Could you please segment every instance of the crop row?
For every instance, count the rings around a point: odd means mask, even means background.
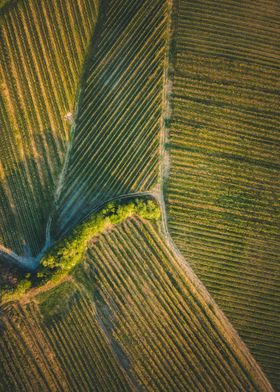
[[[100,304],[100,317],[106,322],[106,315],[110,314],[110,319],[114,326],[112,335],[133,363],[133,373],[139,384],[144,386],[145,390],[199,390],[253,390],[258,389],[256,380],[243,365],[241,359],[243,354],[241,349],[238,355],[228,339],[228,331],[222,327],[216,316],[205,302],[168,249],[154,227],[148,223],[144,224],[133,218],[111,231],[100,236],[90,248],[84,269],[90,282],[94,282],[93,289],[97,293]],[[105,314],[101,312],[104,308],[108,309]]]
[[[271,390],[263,383],[263,375],[255,366],[250,353],[245,352],[240,340],[236,340],[216,309],[208,301],[191,276],[187,274],[172,252],[167,248],[155,224],[133,217],[94,239],[90,245],[84,261],[73,274],[76,284],[68,282],[68,291],[61,285],[36,297],[39,307],[32,302],[23,305],[15,304],[7,306],[1,313],[0,366],[0,390],[68,390],[127,391],[139,388],[149,391],[173,390],[180,391],[230,390],[247,391]]]
[[[253,2],[248,2],[240,5],[235,0],[228,0],[221,6],[211,0],[198,3],[194,1],[189,1],[185,0],[179,4],[178,19],[177,45],[179,50],[185,51],[186,48],[194,53],[200,53],[206,56],[212,55],[223,58],[227,58],[240,61],[244,63],[252,63],[256,65],[262,65],[279,68],[279,57],[277,49],[277,43],[279,36],[279,12],[274,8],[274,0],[269,0],[255,8]]]
[[[1,204],[1,222],[8,222],[6,226],[1,225],[0,241],[18,253],[23,253],[26,245],[35,255],[40,249],[44,240],[44,232],[53,197],[53,192],[65,154],[66,143],[69,138],[69,125],[64,118],[67,113],[73,111],[82,65],[97,17],[97,0],[84,0],[74,3],[70,1],[44,1],[39,3],[35,1],[18,2],[1,15],[1,25],[0,29],[1,39],[0,68],[1,92],[1,143],[0,152],[2,165],[0,186],[1,190],[1,199],[6,202]],[[14,225],[8,224],[15,221]]]
[[[276,386],[279,381],[280,363],[279,351],[278,316],[280,310],[279,273],[278,269],[280,249],[279,242],[279,175],[280,169],[279,130],[279,73],[280,61],[277,48],[279,37],[279,13],[272,11],[273,1],[268,1],[257,6],[252,2],[241,3],[229,0],[220,5],[211,0],[204,0],[203,2],[183,1],[177,4],[174,36],[176,44],[172,105],[173,110],[169,135],[169,146],[171,163],[166,195],[168,207],[169,229],[174,240],[199,277],[229,318]],[[268,25],[265,20],[272,21]]]
[[[66,317],[46,329],[47,335],[71,385],[71,390],[93,390],[100,391],[111,390],[116,391],[127,390],[131,390],[131,386],[127,377],[116,360],[115,356],[105,335],[97,321],[95,309],[86,299],[82,299],[74,305]]]
[[[69,309],[65,313],[65,308],[60,317],[45,322],[42,318],[38,307],[31,303],[26,306],[15,305],[6,310],[5,316],[0,319],[6,330],[1,334],[0,345],[0,391],[31,391],[35,390],[52,391],[63,390],[80,391],[81,387],[85,391],[115,391],[132,390],[131,382],[118,362],[112,347],[97,320],[94,305],[88,301],[87,297],[79,298],[73,304],[68,305]],[[57,301],[61,300],[58,293]]]
[[[40,389],[44,391],[51,390],[59,390],[64,389],[67,384],[66,380],[48,343],[37,322],[36,318],[31,318],[31,311],[19,305],[15,305],[10,307],[5,315],[1,320],[5,326],[5,332],[1,331],[0,348],[1,355],[0,358],[0,373],[1,375],[0,390],[4,392],[8,390],[19,391],[31,391]],[[32,312],[38,314],[37,306]],[[29,306],[32,310],[33,305]]]
[[[158,180],[159,138],[162,103],[163,67],[165,52],[166,26],[166,0],[157,0],[152,2],[139,0],[131,2],[111,0],[107,2],[101,28],[96,35],[92,58],[90,61],[80,105],[70,159],[64,185],[58,205],[56,228],[58,232],[63,232],[69,225],[73,225],[90,209],[102,202],[116,196],[133,192],[150,190]]]

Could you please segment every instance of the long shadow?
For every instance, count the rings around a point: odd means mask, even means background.
[[[56,145],[62,146],[66,144],[62,138],[54,135],[49,131],[45,131],[44,136],[48,142],[48,154],[52,160],[52,168],[50,168],[43,138],[41,134],[35,135],[35,142],[40,154],[39,158],[30,157],[24,162],[20,161],[14,164],[13,170],[9,170],[9,165],[6,169],[9,173],[0,184],[0,215],[1,219],[0,232],[1,243],[7,248],[11,249],[20,256],[36,256],[44,245],[46,233],[46,227],[49,215],[53,205],[54,192],[57,180],[62,164],[59,160]]]
[[[154,141],[159,139],[161,108],[161,85],[163,70],[163,58],[155,60],[157,51],[164,46],[164,38],[157,38],[146,47],[146,41],[164,17],[159,13],[160,5],[154,5],[142,0],[122,5],[124,9],[118,10],[119,14],[112,17],[114,2],[110,0],[102,4],[99,22],[95,31],[81,84],[81,91],[69,162],[62,191],[57,204],[57,210],[53,220],[52,233],[56,238],[78,222],[86,214],[95,207],[114,197],[132,193],[151,190],[158,180],[159,168],[158,146]],[[130,23],[138,14],[142,15],[139,22],[132,29]],[[123,35],[127,38],[118,48],[118,39]],[[159,102],[154,103],[158,93]],[[112,56],[112,49],[118,49]],[[127,28],[130,33],[126,35]],[[149,95],[152,90],[154,95]]]

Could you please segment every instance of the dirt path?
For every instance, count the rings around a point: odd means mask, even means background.
[[[169,233],[168,226],[167,211],[164,193],[165,183],[169,176],[170,162],[169,152],[165,146],[169,139],[169,132],[165,122],[171,118],[172,110],[170,100],[173,82],[169,79],[170,71],[174,72],[174,64],[170,63],[170,56],[169,58],[171,40],[174,33],[172,25],[172,13],[177,0],[168,0],[169,12],[167,46],[164,71],[163,106],[161,124],[160,149],[160,187],[159,192],[153,194],[160,206],[161,212],[161,224],[162,234],[167,244],[175,256],[182,268],[185,270],[193,285],[192,289],[198,292],[203,300],[212,309],[213,317],[220,329],[224,334],[228,341],[235,350],[235,354],[240,360],[246,370],[251,374],[262,391],[269,391],[273,392],[273,389],[261,368],[257,363],[248,348],[223,312],[216,303],[200,280],[190,266],[177,247]]]
[[[17,254],[10,249],[0,244],[0,256],[1,256],[6,260],[14,264],[24,268],[27,270],[35,270],[38,265],[35,258],[31,257],[25,257],[17,255]]]
[[[169,78],[169,70],[172,65],[169,61],[169,54],[172,30],[172,26],[171,13],[173,5],[171,0],[167,0],[169,10],[166,43],[167,49],[164,64],[163,102],[161,122],[160,143],[160,149],[159,153],[160,159],[160,184],[151,191],[135,193],[130,193],[114,197],[104,202],[97,206],[81,220],[86,220],[89,216],[111,201],[119,201],[123,199],[135,197],[153,197],[158,201],[161,211],[161,226],[162,234],[167,244],[184,270],[185,270],[189,277],[193,286],[191,289],[199,293],[201,299],[211,307],[214,320],[217,324],[234,350],[236,355],[239,359],[246,370],[255,380],[262,391],[269,391],[273,392],[273,389],[259,366],[245,344],[222,311],[215,302],[208,292],[206,288],[198,278],[173,241],[169,233],[165,199],[164,196],[164,186],[169,174],[170,159],[168,150],[165,147],[168,140],[168,130],[166,126],[166,120],[171,117],[170,95],[172,87],[172,82]],[[36,269],[43,254],[51,244],[50,230],[52,221],[53,212],[51,212],[46,231],[46,243],[39,255],[35,258],[25,258],[17,255],[12,251],[0,245],[0,254],[21,266],[27,269]],[[67,148],[65,159],[56,190],[54,208],[59,199],[63,188],[73,142],[76,125],[75,121],[71,129],[71,134],[69,144]],[[78,113],[79,99],[76,111]],[[35,290],[31,295],[35,295]]]

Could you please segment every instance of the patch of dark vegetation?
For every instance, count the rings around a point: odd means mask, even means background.
[[[1,257],[0,260],[0,298],[2,292],[15,288],[19,283],[21,281],[25,278],[26,274],[23,270],[14,265],[10,264],[7,263],[6,260],[1,260]]]
[[[40,294],[36,297],[39,301],[40,310],[46,324],[52,323],[63,317],[68,312],[72,305],[80,296],[76,288],[73,283],[69,282],[64,282],[52,289]]]
[[[16,266],[7,264],[5,260],[1,260],[1,257],[0,259],[0,288],[4,286],[5,285],[15,286],[18,282],[19,278],[23,275],[24,275],[23,271],[17,267]]]
[[[2,15],[8,10],[14,6],[16,5],[16,3],[20,0],[0,0],[0,15]]]
[[[151,199],[134,199],[134,200],[119,202],[120,203],[112,202],[108,203],[102,210],[90,216],[87,220],[76,227],[64,238],[56,242],[47,252],[43,257],[36,272],[25,274],[24,278],[19,279],[17,283],[14,287],[7,287],[2,290],[0,298],[2,302],[6,302],[19,299],[29,288],[41,286],[48,282],[57,283],[68,274],[81,262],[88,243],[91,238],[100,234],[112,226],[119,223],[132,216],[137,215],[143,219],[152,220],[158,220],[160,217],[160,207]]]

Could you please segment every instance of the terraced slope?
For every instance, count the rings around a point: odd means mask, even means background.
[[[280,244],[279,198],[280,190],[279,88],[280,76],[280,15],[279,2],[272,0],[262,2],[225,0],[221,4],[211,0],[192,1],[183,0],[176,2],[174,17],[174,87],[172,99],[173,113],[170,126],[169,145],[171,164],[166,195],[168,205],[169,227],[172,237],[194,270],[229,318],[275,385],[280,388],[280,342],[279,325],[280,303],[279,266]]]
[[[57,288],[39,295],[27,304],[16,304],[6,308],[1,319],[3,327],[0,344],[5,356],[0,356],[0,391],[11,387],[15,390],[33,390],[34,386],[43,390],[111,390],[126,391],[138,389],[148,391],[272,391],[264,376],[239,338],[234,333],[217,308],[198,286],[190,272],[186,271],[166,246],[154,225],[132,218],[93,239],[84,261],[74,273],[74,278],[81,288],[75,289],[72,282],[65,282]],[[28,353],[26,360],[21,360],[23,352]]]
[[[4,9],[0,16],[0,38],[1,42],[0,61],[0,121],[1,125],[0,166],[0,243],[18,253],[36,255],[42,247],[45,240],[45,229],[53,199],[53,193],[64,158],[67,142],[69,138],[70,125],[65,116],[74,110],[78,85],[87,48],[92,35],[98,12],[98,0],[65,1],[61,0],[31,0],[19,1]]]
[[[90,68],[87,74],[82,97],[68,164],[57,210],[57,218],[55,230],[57,235],[63,233],[68,227],[73,225],[88,212],[110,198],[125,194],[150,190],[155,186],[158,180],[159,146],[162,103],[162,92],[166,34],[167,0],[138,0],[134,1],[124,0],[107,0],[104,5],[104,14],[100,22],[100,28],[96,35]]]

